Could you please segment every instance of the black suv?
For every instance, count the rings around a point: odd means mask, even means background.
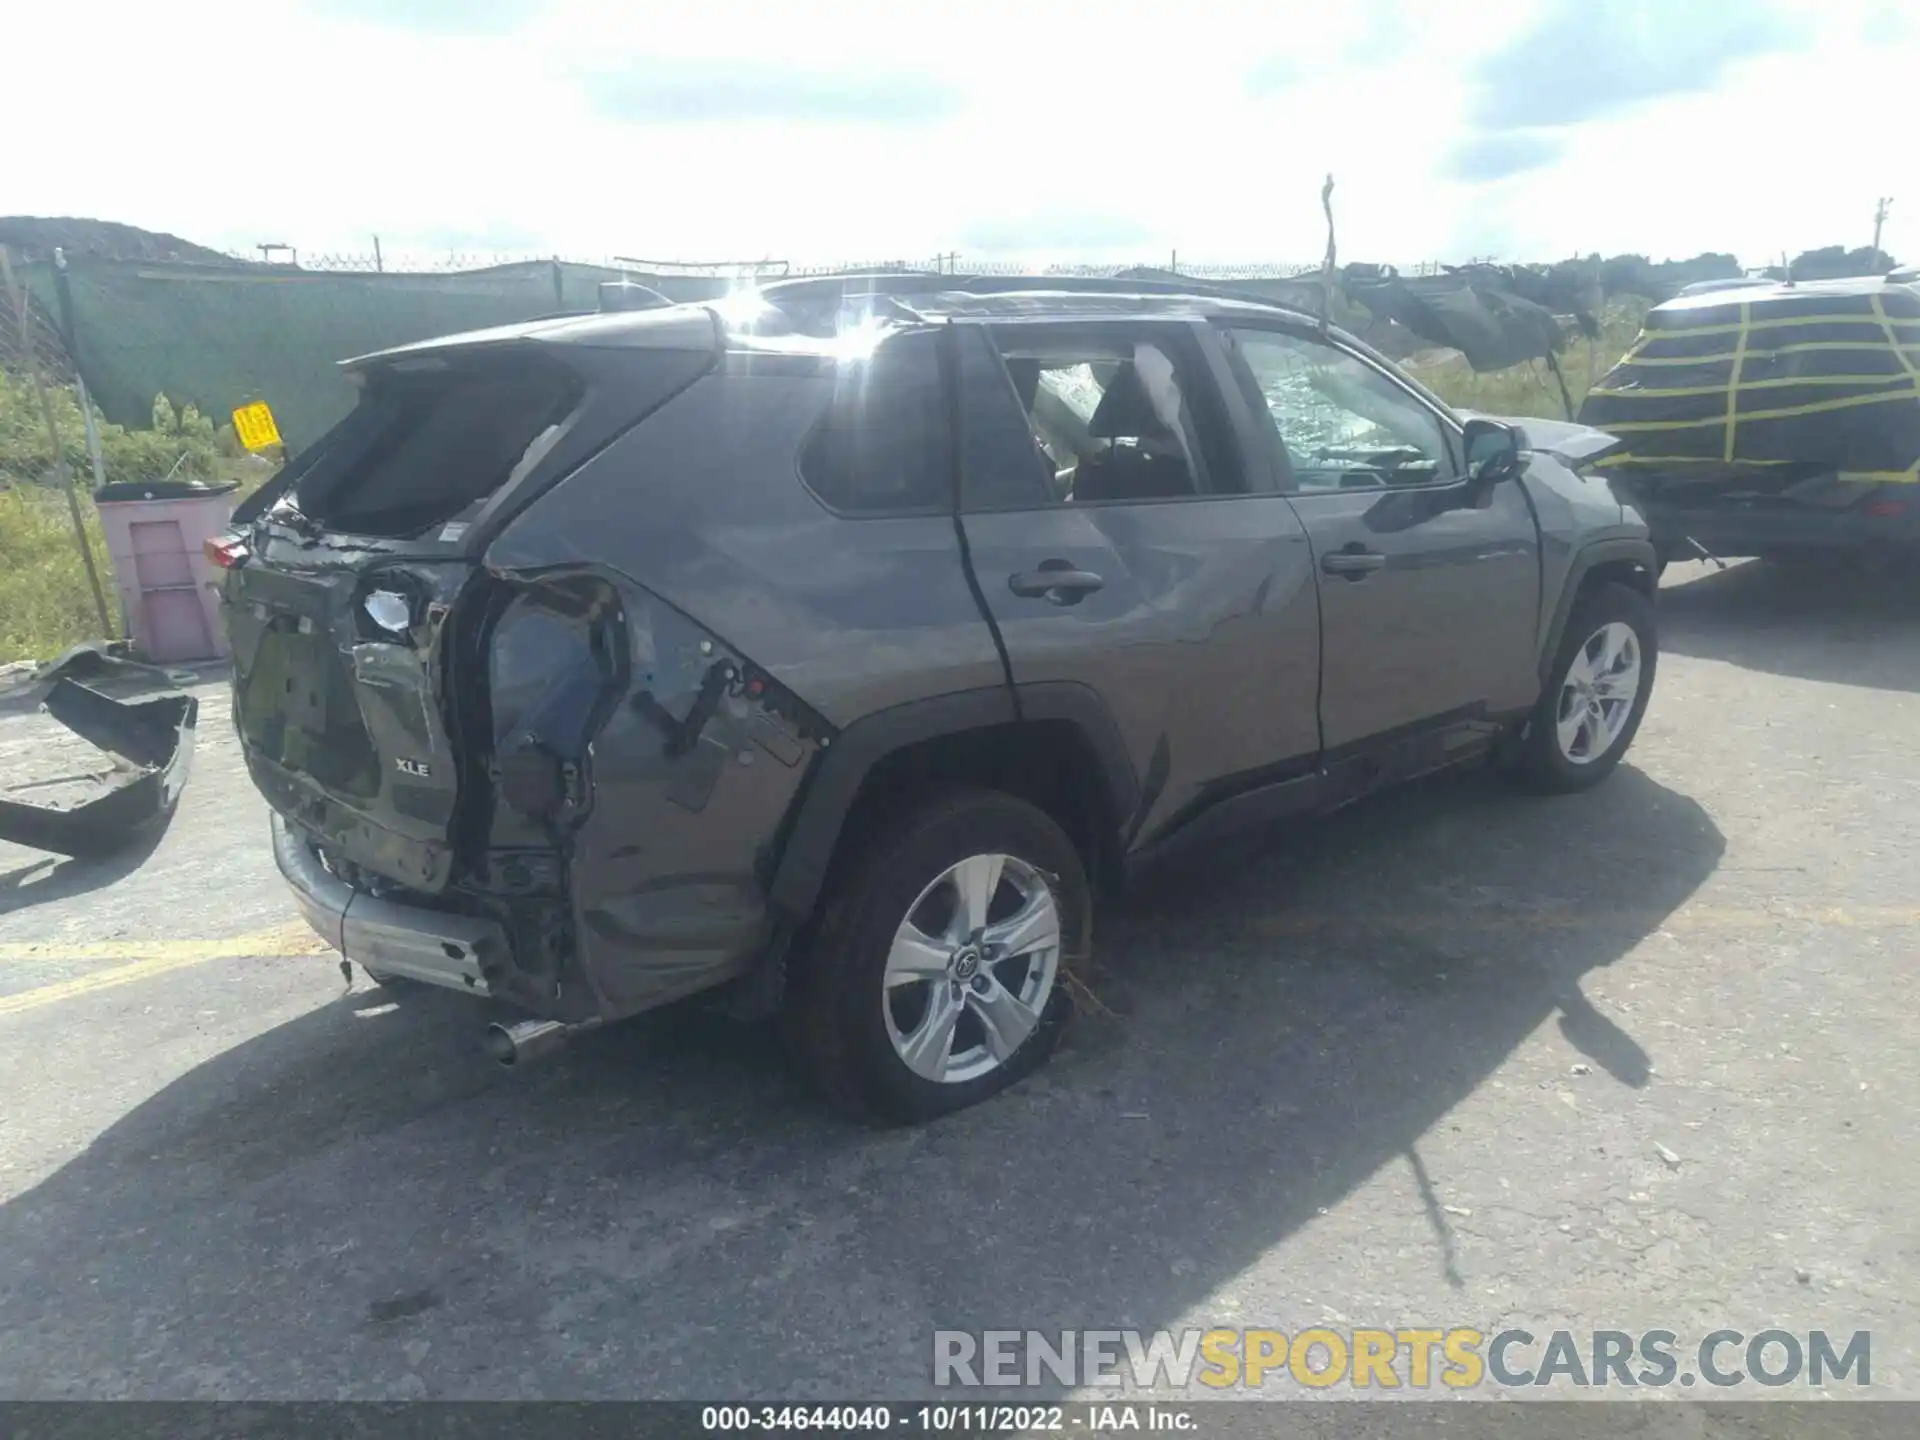
[[[531,1017],[491,1036],[502,1059],[715,986],[742,1017],[782,1015],[797,1056],[833,1098],[870,1114],[920,1120],[982,1100],[1043,1062],[1069,1009],[1069,979],[1090,957],[1093,892],[1143,864],[1248,825],[1331,808],[1400,778],[1487,756],[1540,790],[1574,791],[1602,780],[1631,742],[1655,678],[1654,557],[1642,519],[1580,467],[1610,441],[1578,426],[1462,418],[1372,350],[1309,316],[1224,293],[1062,282],[904,277],[783,283],[721,303],[552,320],[435,340],[350,362],[359,407],[241,511],[220,555],[235,662],[235,716],[253,778],[271,805],[275,855],[309,921],[378,981],[434,983],[507,1002]]]

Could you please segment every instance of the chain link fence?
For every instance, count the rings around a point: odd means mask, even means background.
[[[0,247],[0,663],[39,652],[48,644],[89,634],[109,639],[117,630],[108,600],[106,549],[94,507],[82,494],[83,474],[97,484],[105,480],[98,433],[73,357],[52,312],[24,286],[5,247]]]

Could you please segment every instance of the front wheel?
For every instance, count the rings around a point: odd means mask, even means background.
[[[829,1097],[844,1109],[897,1121],[923,1121],[981,1102],[1036,1069],[1052,1052],[1069,1011],[1066,969],[1086,948],[1090,922],[1089,888],[1079,856],[1065,833],[1045,812],[1011,795],[958,790],[905,811],[848,858],[833,886],[818,932],[796,968],[784,1020],[795,1057]]]
[[[1610,774],[1628,749],[1641,722],[1652,688],[1659,653],[1653,609],[1646,597],[1622,584],[1600,584],[1577,600],[1547,684],[1523,731],[1515,773],[1530,788],[1543,793],[1564,793],[1591,788]]]

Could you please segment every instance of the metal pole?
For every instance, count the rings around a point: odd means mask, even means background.
[[[378,235],[372,235],[374,255],[376,263],[376,273],[383,273],[384,269],[380,240]]]
[[[57,246],[54,251],[55,281],[59,304],[62,338],[76,377],[78,395],[82,411],[86,441],[96,491],[105,485],[106,478],[100,438],[84,376],[84,369],[77,340],[77,333],[67,261],[63,248]]]
[[[96,492],[107,484],[102,446],[90,398],[83,378],[76,376],[79,402],[82,408],[85,435]]]
[[[1878,200],[1876,207],[1874,219],[1873,251],[1877,254],[1880,250],[1882,230],[1891,202],[1891,197],[1883,197]]]
[[[1320,193],[1327,226],[1327,245],[1322,267],[1320,328],[1323,335],[1329,331],[1331,299],[1336,261],[1335,224],[1330,200],[1335,187],[1334,175],[1328,173]]]
[[[34,348],[30,314],[24,292],[15,279],[7,247],[0,244],[0,276],[19,320],[23,357],[38,398],[43,420],[52,446],[56,480],[65,492],[78,548],[87,576],[103,638],[111,637],[112,629],[104,593],[88,540],[83,513],[71,471],[66,462],[62,443],[51,402]]]

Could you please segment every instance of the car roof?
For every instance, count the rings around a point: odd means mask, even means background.
[[[341,362],[346,370],[436,353],[528,341],[618,348],[732,348],[832,355],[836,335],[850,317],[865,315],[904,328],[964,318],[1005,322],[1096,322],[1123,319],[1285,321],[1318,328],[1323,322],[1309,311],[1227,287],[1119,277],[1035,276],[982,276],[886,272],[778,281],[714,300],[583,315],[556,316],[416,342]],[[1328,326],[1331,337],[1372,355],[1371,348],[1340,328]]]
[[[1708,309],[1735,302],[1752,307],[1770,308],[1789,305],[1801,309],[1815,309],[1822,300],[1842,300],[1915,290],[1909,271],[1890,274],[1788,282],[1764,279],[1729,284],[1717,289],[1688,287],[1674,298],[1655,308],[1664,313]]]
[[[897,310],[932,317],[962,316],[1065,319],[1150,315],[1171,318],[1193,318],[1240,312],[1281,315],[1317,323],[1317,316],[1266,296],[1202,282],[1170,282],[1144,278],[1043,275],[957,275],[915,272],[884,272],[775,281],[757,291],[767,304],[796,317],[832,314],[848,306],[887,304]]]

